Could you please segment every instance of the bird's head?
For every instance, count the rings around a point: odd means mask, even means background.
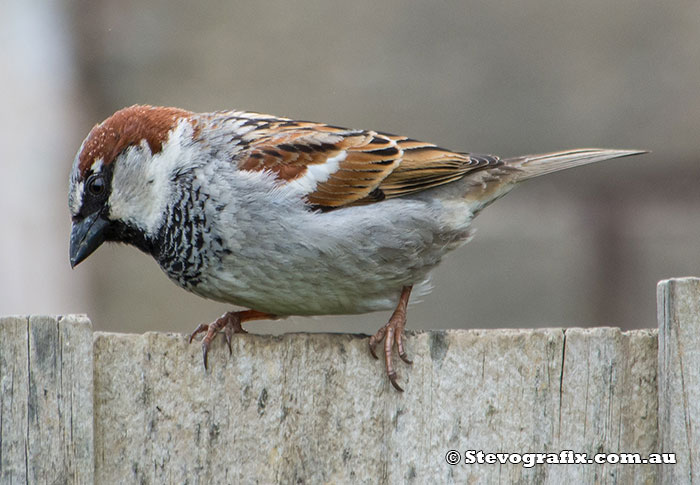
[[[72,221],[70,244],[70,263],[73,268],[90,255],[105,241],[114,241],[132,244],[147,252],[161,225],[168,202],[172,195],[171,175],[187,163],[183,139],[192,139],[193,123],[190,112],[181,109],[145,106],[134,106],[120,110],[93,128],[82,144],[74,161],[70,178],[69,205]]]

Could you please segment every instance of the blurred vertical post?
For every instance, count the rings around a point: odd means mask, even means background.
[[[659,449],[661,453],[675,453],[677,461],[676,465],[662,465],[660,483],[691,483],[696,481],[700,465],[700,367],[700,278],[680,278],[661,281],[657,288],[657,302],[659,326],[658,368],[659,434]]]
[[[70,222],[66,208],[68,171],[76,149],[77,127],[80,123],[82,101],[77,95],[72,44],[66,13],[66,2],[5,0],[0,10],[0,63],[3,67],[0,85],[2,108],[0,112],[0,165],[3,183],[0,192],[3,228],[0,244],[0,313],[55,313],[83,307],[85,290],[80,279],[71,278],[67,257]]]

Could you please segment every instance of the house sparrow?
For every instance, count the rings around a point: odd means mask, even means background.
[[[204,297],[250,309],[227,313],[213,323],[198,326],[189,339],[202,332],[204,367],[211,341],[222,330],[230,350],[232,333],[244,332],[242,322],[296,315],[350,314],[395,309],[388,323],[369,339],[369,349],[376,359],[375,347],[383,341],[386,371],[393,386],[400,391],[392,356],[395,347],[400,358],[409,363],[402,340],[410,291],[420,295],[429,291],[429,275],[445,254],[469,241],[471,221],[482,209],[511,190],[516,183],[548,173],[593,162],[643,153],[635,150],[582,149],[511,158],[455,152],[406,137],[240,111],[227,111],[199,114],[172,107],[133,106],[121,110],[93,128],[80,147],[71,171],[69,201],[72,223],[69,260],[73,268],[106,241],[128,243],[153,256],[170,279],[183,288]]]

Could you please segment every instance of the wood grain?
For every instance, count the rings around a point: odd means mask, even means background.
[[[0,455],[0,483],[67,483],[88,484],[93,482],[93,387],[92,328],[87,316],[72,316],[63,317],[35,316],[0,318]]]
[[[697,483],[700,469],[700,278],[683,278],[659,282],[657,289],[657,302],[659,326],[659,350],[658,354],[659,380],[659,426],[660,450],[664,453],[676,452],[677,466],[663,466],[661,470],[660,483]]]
[[[97,334],[95,344],[96,480],[105,484],[121,476],[140,483],[222,483],[258,481],[262,483],[438,482],[571,483],[656,483],[657,469],[652,465],[538,465],[528,469],[519,464],[448,466],[444,455],[450,450],[483,450],[489,452],[638,452],[645,456],[657,446],[656,385],[656,334],[652,330],[623,333],[615,328],[580,329],[436,331],[411,334],[406,344],[414,365],[398,367],[405,394],[395,392],[383,375],[383,364],[368,357],[367,338],[335,334],[288,334],[280,337],[235,335],[231,357],[222,341],[215,341],[208,374],[202,369],[200,345],[188,345],[183,335],[149,333],[144,335]]]

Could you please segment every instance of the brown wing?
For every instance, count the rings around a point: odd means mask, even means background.
[[[473,171],[503,164],[498,158],[493,156],[478,156],[452,152],[433,145],[403,137],[370,131],[350,130],[316,123],[266,118],[243,136],[248,146],[240,155],[239,168],[243,170],[268,170],[273,172],[284,182],[296,185],[311,205],[324,209],[376,202],[388,198],[404,196],[458,180]]]

